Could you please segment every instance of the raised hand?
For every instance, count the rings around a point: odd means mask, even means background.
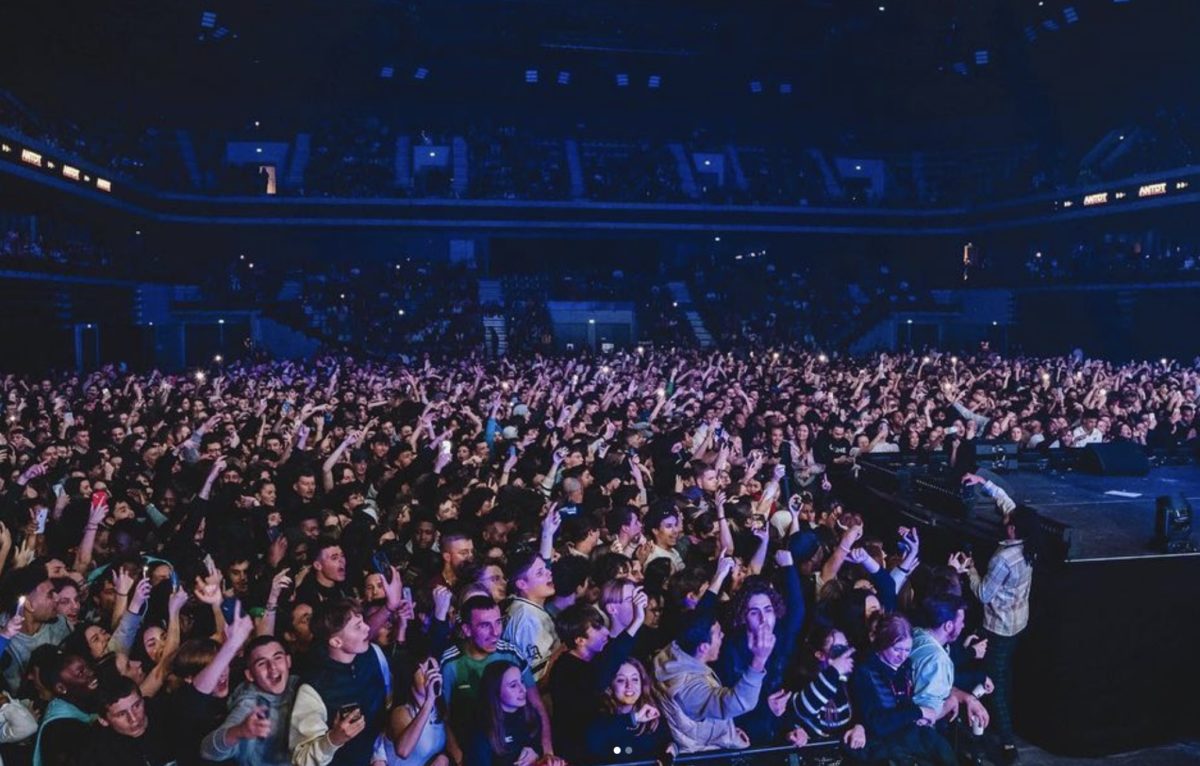
[[[768,697],[768,706],[772,714],[776,717],[781,717],[787,709],[788,704],[793,694],[786,689],[780,689]]]
[[[234,609],[232,622],[226,624],[225,629],[226,642],[231,642],[237,646],[244,644],[254,632],[254,623],[250,616],[242,613],[240,600],[234,602]]]
[[[168,602],[168,612],[173,615],[177,615],[187,601],[188,597],[187,591],[181,588],[174,591],[170,596]],[[217,592],[219,604],[220,593],[218,588]]]
[[[837,670],[840,676],[848,676],[853,670],[855,662],[853,658],[855,650],[852,646],[840,656],[829,661],[829,665]]]
[[[237,740],[263,739],[271,735],[272,727],[269,709],[265,706],[258,704],[242,722],[231,729],[230,734]]]
[[[440,621],[446,621],[448,616],[453,597],[452,591],[448,588],[442,585],[434,586],[433,592],[434,618]]]
[[[637,725],[649,723],[658,719],[660,714],[657,708],[650,704],[645,704],[634,712],[634,718]]]
[[[128,610],[134,614],[141,614],[143,605],[147,602],[150,595],[151,589],[151,583],[148,577],[143,577],[132,588],[128,605]]]
[[[756,666],[761,670],[776,645],[776,638],[772,629],[765,623],[749,633],[749,646],[752,657],[752,666]]]

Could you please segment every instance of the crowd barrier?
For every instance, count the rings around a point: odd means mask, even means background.
[[[811,742],[802,748],[789,745],[733,750],[719,750],[687,754],[676,757],[674,764],[728,764],[732,766],[837,766],[843,763],[841,743],[835,739],[825,741]],[[611,766],[657,766],[661,762],[650,760],[635,761],[614,761]]]

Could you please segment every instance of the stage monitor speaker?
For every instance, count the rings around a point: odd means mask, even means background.
[[[1156,498],[1155,531],[1154,544],[1165,553],[1182,553],[1196,550],[1191,542],[1192,523],[1192,507],[1181,493],[1176,499],[1166,495]]]
[[[1079,468],[1086,472],[1103,475],[1144,476],[1149,473],[1150,467],[1146,454],[1139,445],[1129,442],[1116,442],[1118,443],[1092,444],[1085,447],[1080,457]]]

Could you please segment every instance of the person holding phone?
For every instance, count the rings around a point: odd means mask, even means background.
[[[382,728],[391,681],[385,654],[369,640],[371,630],[356,603],[348,599],[321,604],[315,609],[311,622],[316,658],[300,686],[291,712],[289,742],[292,766],[361,766],[370,762],[374,753],[376,734]]]
[[[375,762],[383,761],[388,766],[450,766],[449,757],[445,754],[446,734],[444,718],[443,681],[440,666],[436,658],[427,656],[414,667],[411,684],[404,693],[403,701],[392,709],[385,731],[376,743]]]
[[[291,752],[288,746],[288,722],[300,680],[291,671],[291,657],[285,646],[274,636],[265,635],[252,638],[245,646],[246,666],[244,672],[245,680],[231,696],[229,712],[220,726],[203,739],[199,754],[207,761],[231,761],[241,766],[287,766],[291,761]]]

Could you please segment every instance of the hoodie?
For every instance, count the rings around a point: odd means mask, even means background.
[[[765,673],[750,666],[732,688],[723,687],[715,672],[705,663],[682,650],[677,643],[673,642],[654,659],[655,692],[674,739],[683,753],[726,748],[741,749],[749,745],[737,736],[737,728],[733,719],[753,709],[758,701]]]

